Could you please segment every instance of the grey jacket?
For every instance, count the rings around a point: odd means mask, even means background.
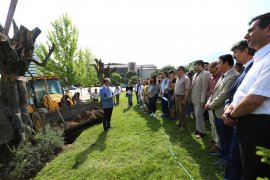
[[[197,72],[194,76],[192,81],[191,90],[191,99],[192,103],[198,105],[204,103],[206,103],[207,99],[206,100],[206,95],[208,90],[209,82],[211,78],[210,72],[203,70],[198,74]]]
[[[207,102],[208,105],[209,103],[209,108],[214,111],[215,115],[219,118],[221,119],[224,112],[225,102],[225,101],[229,96],[230,90],[232,85],[235,81],[237,78],[239,74],[235,69],[230,69],[232,70],[229,70],[225,77],[222,80],[217,83],[212,93]],[[222,76],[221,77],[222,79]]]

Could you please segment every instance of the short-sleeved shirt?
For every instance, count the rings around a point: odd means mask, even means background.
[[[165,89],[168,87],[169,83],[169,79],[167,78],[166,78],[162,80],[161,87],[161,91],[163,95],[165,93]]]
[[[148,96],[151,97],[152,97],[158,94],[159,92],[159,88],[157,84],[150,84],[148,90]]]
[[[96,99],[94,100],[98,99],[99,95],[98,91],[97,93],[94,92],[90,95],[92,95],[93,99]]]
[[[243,81],[239,87],[238,88],[234,96],[232,104],[235,108],[238,105],[243,98],[250,94],[263,96],[268,98],[257,108],[250,114],[265,114],[270,115],[270,43],[265,46],[256,52],[253,58],[254,60],[253,66],[251,68],[246,75]]]
[[[133,89],[133,86],[126,86],[126,91],[131,91],[132,93]]]
[[[173,89],[169,90],[168,89],[168,94],[169,94],[173,95],[174,93],[174,91],[173,85],[176,83],[176,79],[173,79],[173,80],[169,82],[169,87],[172,88],[173,88]]]
[[[185,95],[186,91],[186,90],[190,90],[190,80],[188,76],[184,75],[185,76],[179,77],[177,78],[174,89],[174,94],[177,95]]]

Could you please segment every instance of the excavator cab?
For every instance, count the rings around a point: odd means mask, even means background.
[[[45,120],[45,116],[48,112],[55,111],[61,108],[63,108],[69,106],[74,106],[71,95],[69,93],[65,92],[61,85],[59,80],[59,76],[37,76],[33,79],[29,80],[27,84],[28,94],[28,99],[29,103],[28,110],[31,115],[34,126],[37,131],[41,131],[42,127],[43,129],[46,123]]]

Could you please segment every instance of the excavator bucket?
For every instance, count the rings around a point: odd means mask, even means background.
[[[77,104],[73,106],[67,107],[62,108],[58,110],[60,112],[54,111],[48,112],[45,116],[46,121],[51,124],[58,123],[62,123],[64,119],[64,122],[68,122],[71,121],[78,116],[87,111],[96,110],[100,109],[99,105],[95,102],[90,102],[92,103],[83,103]]]

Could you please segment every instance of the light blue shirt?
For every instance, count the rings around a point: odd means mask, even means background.
[[[100,88],[99,94],[101,99],[103,108],[112,108],[113,106],[113,100],[112,96],[113,96],[112,90],[108,87],[104,86],[101,87],[103,88]]]

